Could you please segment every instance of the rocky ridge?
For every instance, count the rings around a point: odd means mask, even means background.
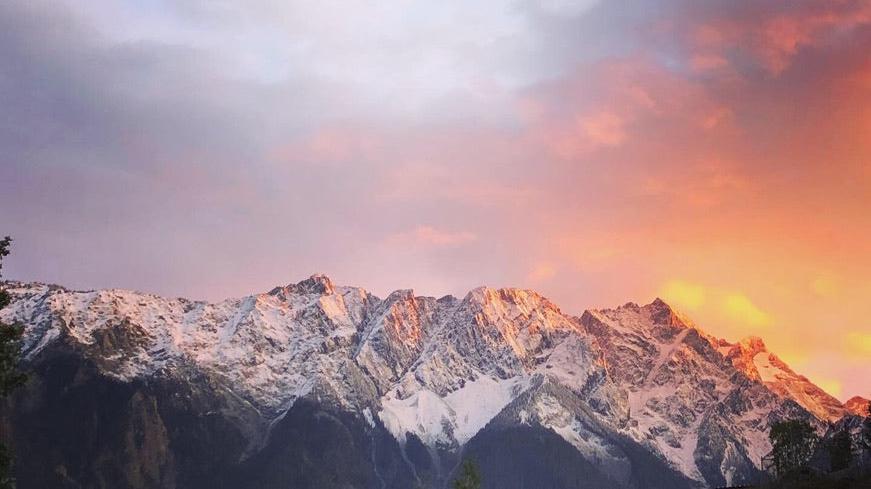
[[[359,288],[337,286],[325,276],[315,275],[304,281],[248,297],[210,303],[117,290],[79,292],[42,284],[6,283],[14,302],[0,312],[0,320],[25,324],[25,361],[35,369],[49,369],[60,351],[92,364],[97,374],[124,386],[159,379],[207,386],[203,392],[221,392],[220,410],[242,439],[238,464],[259,464],[280,440],[278,434],[301,412],[325,405],[345,425],[356,419],[372,438],[373,460],[359,463],[374,488],[411,481],[436,487],[444,483],[459,455],[497,437],[510,437],[525,429],[546,436],[548,446],[564,442],[563,454],[589,463],[613,487],[642,487],[653,483],[647,474],[663,470],[641,470],[661,463],[675,473],[663,485],[712,486],[752,482],[768,449],[767,430],[772,422],[787,417],[805,417],[820,426],[847,410],[752,339],[734,344],[709,336],[661,300],[642,306],[630,303],[615,309],[585,311],[581,318],[568,315],[532,290],[476,288],[463,297],[418,297],[409,290],[396,291],[383,300]],[[388,467],[373,454],[376,446],[399,451],[405,467]],[[504,459],[487,462],[507,469]],[[371,434],[384,431],[393,442]]]
[[[868,407],[871,402],[867,399],[860,396],[854,396],[845,402],[844,405],[845,410],[857,416],[862,416],[864,417],[869,415]]]

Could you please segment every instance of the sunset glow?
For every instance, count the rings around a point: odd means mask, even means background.
[[[755,334],[794,369],[842,400],[871,393],[871,1],[725,2],[506,2],[487,0],[479,10],[461,2],[401,2],[391,7],[363,2],[313,2],[302,7],[261,0],[251,10],[205,2],[170,8],[159,2],[57,2],[47,9],[41,0],[1,2],[0,9],[0,99],[4,100],[0,137],[0,232],[15,237],[14,255],[3,266],[4,277],[88,288],[118,287],[207,299],[241,296],[324,272],[336,283],[362,286],[381,296],[406,287],[426,295],[462,294],[478,286],[535,288],[569,313],[663,297],[710,334],[733,341]]]

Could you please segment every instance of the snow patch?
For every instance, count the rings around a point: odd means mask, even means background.
[[[365,407],[367,408],[364,408],[363,413],[364,418],[367,422],[367,423],[370,427],[371,428],[375,428],[376,426],[372,413],[369,407]]]
[[[399,398],[398,390],[391,391],[382,400],[382,409],[378,416],[398,441],[405,443],[407,433],[416,434],[426,445],[449,444],[455,441],[462,446],[476,434],[526,387],[525,379],[517,377],[505,380],[496,379],[481,374],[476,380],[468,382],[461,388],[448,394],[443,398],[422,386],[416,391],[404,399]]]
[[[753,362],[756,367],[762,381],[765,382],[777,381],[776,373],[780,370],[773,366],[769,359],[770,355],[767,351],[763,351],[756,354],[753,358]]]

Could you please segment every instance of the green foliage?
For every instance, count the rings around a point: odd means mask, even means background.
[[[829,453],[831,471],[838,471],[848,468],[852,460],[853,450],[851,433],[845,429],[835,433],[827,445],[827,449]]]
[[[481,485],[481,478],[479,470],[476,463],[473,461],[468,459],[463,462],[460,472],[460,475],[453,481],[453,489],[480,489]]]
[[[19,325],[7,325],[0,322],[0,400],[5,399],[13,389],[22,385],[27,377],[17,369],[21,353],[21,339],[24,329]],[[0,442],[0,489],[10,489],[15,487],[11,469],[13,460],[12,453]],[[2,271],[2,259],[10,254],[11,238],[7,237],[0,241],[0,271]],[[7,306],[11,300],[8,293],[0,288],[0,308]]]
[[[797,471],[806,466],[814,452],[819,439],[811,425],[807,421],[795,419],[777,423],[773,425],[769,434],[772,446],[773,463],[778,476],[784,476]]]

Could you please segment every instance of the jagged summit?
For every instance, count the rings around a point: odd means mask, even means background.
[[[774,364],[771,363],[772,359],[776,364],[781,362],[775,356],[770,355],[764,342],[759,336],[748,336],[735,343],[731,343],[724,341],[719,343],[720,348],[725,352],[726,356],[736,368],[749,377],[755,380],[760,381],[772,378]],[[766,354],[761,357],[756,357],[761,354]]]
[[[717,486],[748,481],[770,446],[765,431],[772,420],[797,416],[826,421],[847,413],[843,406],[766,350],[763,341],[753,338],[734,343],[712,338],[660,298],[642,306],[630,302],[614,309],[589,309],[579,318],[564,314],[557,305],[533,290],[479,287],[462,297],[417,297],[411,289],[397,290],[381,300],[360,288],[339,286],[322,274],[261,294],[211,304],[118,290],[78,292],[39,284],[9,283],[13,302],[0,312],[0,321],[25,324],[25,351],[28,363],[49,362],[59,353],[82,356],[107,377],[123,383],[166,377],[189,383],[193,371],[254,410],[267,426],[280,421],[303,400],[362,417],[371,429],[384,428],[405,450],[457,453],[496,421],[546,430],[572,447],[582,458],[607,465],[607,477],[626,481],[633,462],[617,440],[629,440],[686,477],[703,485]]]
[[[313,274],[308,278],[297,283],[288,285],[284,287],[278,287],[272,291],[277,291],[282,289],[295,291],[299,293],[322,294],[331,294],[335,292],[335,288],[331,279],[327,276],[323,274]]]
[[[750,355],[755,355],[761,352],[767,352],[767,348],[762,338],[758,336],[751,335],[744,338],[739,341],[738,345],[740,349]]]
[[[756,336],[749,336],[734,344],[721,343],[720,349],[733,366],[750,378],[763,383],[773,391],[784,398],[792,399],[819,418],[830,421],[837,421],[848,413],[838,400],[815,385],[805,377],[793,371],[786,363],[773,353],[769,352],[763,340]]]
[[[589,309],[584,312],[581,319],[584,324],[592,328],[594,333],[597,327],[606,326],[619,328],[625,332],[631,330],[638,332],[648,332],[661,337],[669,337],[684,329],[695,328],[695,324],[670,305],[660,298],[655,298],[651,303],[640,306],[633,302],[629,302],[619,307],[612,309]],[[584,318],[594,318],[598,321],[584,321]]]
[[[844,408],[849,412],[856,415],[866,417],[864,416],[869,416],[869,399],[859,396],[854,396],[844,403]]]

